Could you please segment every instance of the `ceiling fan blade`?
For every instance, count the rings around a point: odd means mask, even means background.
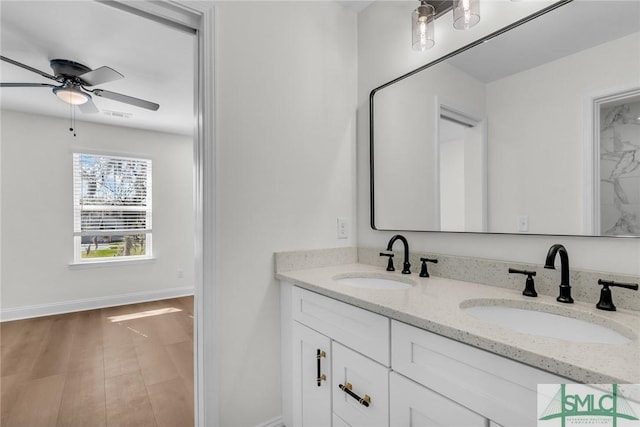
[[[97,113],[100,111],[98,109],[91,99],[87,99],[89,100],[83,104],[78,105],[78,108],[82,113],[87,114],[92,114]]]
[[[155,111],[159,110],[159,104],[117,93],[105,90],[99,89],[95,89],[90,92],[98,96],[125,103],[147,109]]]
[[[0,83],[0,87],[57,87],[57,86],[45,83]]]
[[[103,66],[98,68],[80,75],[78,77],[85,82],[87,86],[94,86],[108,82],[118,80],[124,78],[122,74],[111,68],[106,66]]]
[[[0,55],[0,60],[4,61],[25,69],[32,72],[36,73],[46,78],[57,81],[56,77],[52,75],[37,69],[21,63],[7,57],[3,56]]]

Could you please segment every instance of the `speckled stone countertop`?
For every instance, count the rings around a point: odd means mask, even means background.
[[[403,275],[398,271],[390,273],[377,266],[355,263],[276,272],[276,278],[341,301],[509,358],[582,383],[596,384],[615,383],[640,383],[640,313],[620,308],[617,312],[606,312],[596,309],[594,305],[580,302],[569,305],[559,303],[552,297],[542,295],[536,298],[525,297],[519,291],[462,281],[436,277],[420,278],[417,274]],[[615,330],[631,340],[626,344],[607,344],[574,342],[516,332],[501,326],[479,320],[464,312],[461,307],[473,305],[490,305],[495,303],[518,308],[530,308],[589,321]],[[342,284],[333,279],[337,277],[381,277],[410,282],[413,286],[405,290],[386,290],[364,289]]]

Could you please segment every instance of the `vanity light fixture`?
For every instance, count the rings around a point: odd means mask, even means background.
[[[424,51],[434,46],[435,43],[434,32],[435,8],[425,0],[421,0],[421,4],[412,12],[412,45],[414,50],[419,51]]]
[[[412,13],[412,44],[413,50],[420,51],[424,51],[434,46],[435,42],[434,34],[435,20],[448,11],[453,10],[453,25],[455,29],[470,29],[480,21],[479,0],[420,0],[420,4]]]

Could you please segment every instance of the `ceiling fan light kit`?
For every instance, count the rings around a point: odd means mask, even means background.
[[[58,98],[65,102],[69,104],[76,105],[81,105],[87,103],[92,97],[88,94],[83,92],[76,87],[72,86],[64,86],[60,87],[55,87],[52,89]]]
[[[159,110],[159,104],[133,97],[97,88],[91,89],[86,88],[125,78],[122,74],[107,66],[103,66],[93,70],[82,64],[64,59],[50,59],[50,65],[55,75],[53,75],[1,55],[0,60],[30,71],[48,79],[56,81],[59,85],[40,83],[0,83],[0,87],[51,87],[55,95],[63,101],[69,104],[78,106],[82,113],[95,113],[99,111],[93,102],[90,94],[150,110],[155,111]]]

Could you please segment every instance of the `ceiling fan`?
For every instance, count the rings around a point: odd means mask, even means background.
[[[95,113],[99,111],[93,102],[91,94],[113,100],[154,111],[158,110],[159,104],[133,97],[98,88],[88,89],[97,85],[123,78],[124,76],[112,68],[105,66],[100,67],[93,70],[82,64],[64,59],[53,59],[49,61],[54,74],[50,74],[0,55],[1,60],[25,69],[57,82],[59,85],[44,83],[0,83],[0,87],[51,87],[54,94],[66,103],[77,105],[80,111],[84,113]]]

